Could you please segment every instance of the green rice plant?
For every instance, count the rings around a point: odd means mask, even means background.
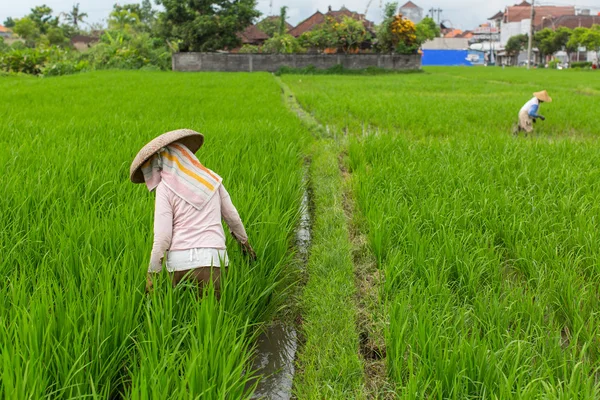
[[[288,288],[295,278],[291,248],[302,192],[302,148],[306,133],[294,116],[281,103],[278,85],[266,74],[248,75],[105,71],[55,78],[8,77],[0,82],[4,94],[12,101],[0,110],[0,145],[6,150],[0,154],[0,226],[0,272],[4,278],[0,286],[0,394],[7,398],[249,398],[253,388],[244,389],[254,373],[249,366],[258,329],[284,307]],[[184,126],[205,133],[205,145],[197,154],[202,163],[220,173],[241,215],[259,260],[249,265],[230,236],[227,241],[231,263],[224,279],[221,302],[216,302],[210,288],[201,301],[193,290],[183,287],[172,290],[166,272],[160,276],[151,295],[144,295],[145,276],[152,242],[153,195],[143,186],[130,184],[128,177],[129,164],[139,149],[152,138],[164,132]]]
[[[348,161],[353,178],[355,196],[372,251],[385,274],[384,295],[380,306],[390,318],[386,336],[388,376],[395,386],[395,394],[402,398],[519,398],[598,398],[600,391],[597,376],[600,368],[598,318],[598,216],[600,200],[597,141],[598,128],[593,116],[599,98],[594,94],[598,86],[585,73],[465,68],[433,68],[420,75],[360,77],[283,76],[304,107],[332,131],[344,130],[349,134]],[[513,137],[509,131],[519,109],[537,87],[547,89],[556,101],[542,106],[548,118],[531,138]]]

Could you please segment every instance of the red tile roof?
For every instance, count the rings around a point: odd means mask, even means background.
[[[558,17],[568,15],[575,15],[575,6],[541,6],[539,7],[535,7],[534,25],[540,25],[543,17]],[[520,6],[507,7],[503,22],[519,22],[525,19],[529,19],[531,14],[531,6],[525,6]]]
[[[548,19],[544,19],[540,24],[536,26],[536,30],[540,30],[544,28],[553,28],[566,27],[572,29],[579,27],[589,28],[596,24],[600,24],[600,16],[575,15],[564,15],[557,18]]]
[[[12,33],[12,30],[4,26],[0,25],[0,33]]]
[[[504,12],[502,11],[500,11],[493,16],[487,19],[490,20],[495,20],[502,19],[504,16]]]
[[[331,17],[340,22],[345,16],[359,21],[363,21],[365,26],[368,30],[372,30],[374,27],[374,23],[365,19],[365,15],[353,12],[344,7],[337,11],[329,11],[325,14],[318,11],[300,23],[295,27],[289,30],[288,33],[295,37],[298,37],[304,33],[313,29],[317,26],[325,22],[326,16]]]
[[[243,44],[255,44],[260,43],[268,39],[270,37],[254,25],[250,25],[242,32],[238,35],[241,37]]]

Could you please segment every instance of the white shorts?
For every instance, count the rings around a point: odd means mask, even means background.
[[[229,262],[226,250],[222,250],[213,248],[193,248],[193,249],[169,251],[167,253],[166,267],[169,272],[189,270],[200,267],[219,267],[223,266],[227,267]]]

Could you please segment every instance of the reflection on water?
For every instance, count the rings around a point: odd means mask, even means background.
[[[295,368],[294,364],[295,354],[297,346],[296,330],[279,323],[275,323],[264,332],[260,336],[257,343],[257,353],[253,365],[253,369],[258,371],[262,376],[259,382],[257,389],[254,394],[255,399],[288,400],[291,398],[292,386]]]
[[[293,326],[285,325],[281,322],[275,322],[264,332],[258,337],[256,355],[253,362],[253,368],[261,377],[253,397],[257,399],[284,400],[290,400],[292,393],[292,387],[295,370],[294,362],[297,345],[297,338],[296,331]],[[296,235],[296,245],[303,269],[308,259],[308,255],[311,238],[310,225],[309,202],[308,192],[304,190],[301,206],[301,215]]]

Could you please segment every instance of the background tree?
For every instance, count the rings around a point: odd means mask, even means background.
[[[263,52],[268,53],[296,53],[305,51],[298,40],[291,35],[286,33],[286,26],[285,21],[287,17],[287,5],[280,8],[279,25],[276,34],[265,42],[262,48]]]
[[[24,39],[28,46],[31,46],[35,44],[34,42],[40,37],[40,31],[37,25],[30,17],[25,17],[17,20],[14,27],[13,31],[23,39]]]
[[[256,25],[258,29],[259,29],[270,37],[272,37],[278,32],[280,25],[280,17],[275,17],[273,18],[266,18],[262,20]]]
[[[139,17],[142,23],[151,29],[156,19],[156,11],[152,7],[150,0],[143,0],[141,4]]]
[[[585,36],[587,32],[587,28],[582,27],[578,27],[574,29],[573,30],[569,40],[567,44],[568,47],[576,49],[577,52],[579,48],[583,46],[584,36]]]
[[[583,36],[581,44],[589,50],[592,50],[596,52],[596,54],[600,54],[600,25],[594,25],[588,29]]]
[[[164,11],[158,13],[158,31],[161,37],[168,40],[180,40],[179,49],[183,51],[213,51],[240,46],[241,41],[238,34],[251,24],[261,14],[255,9],[257,0],[206,0],[202,1],[192,0],[157,0],[157,3],[164,7]]]
[[[137,13],[133,12],[126,8],[116,5],[115,5],[113,10],[110,14],[108,20],[108,25],[109,29],[114,30],[120,30],[125,31],[132,32],[136,30],[140,23],[139,17]]]
[[[362,22],[345,16],[342,21],[333,23],[333,36],[335,45],[338,51],[341,51],[345,53],[354,52],[358,50],[361,44],[370,40],[371,36]]]
[[[555,39],[555,33],[552,29],[544,28],[534,34],[534,46],[538,48],[542,60],[544,60],[546,56],[552,55],[556,52],[560,50],[561,48]]]
[[[384,18],[382,22],[376,29],[376,40],[375,47],[378,52],[387,53],[393,52],[395,48],[392,30],[391,26],[394,20],[398,7],[398,3],[394,2],[392,3],[386,3],[384,10]]]
[[[429,17],[425,17],[422,21],[416,24],[416,40],[419,45],[420,46],[427,41],[433,40],[435,38],[440,36],[441,30],[439,26],[433,19]]]
[[[15,20],[11,17],[7,17],[3,23],[4,26],[8,28],[13,28],[15,25]]]
[[[30,13],[27,17],[33,21],[36,25],[41,34],[46,34],[49,28],[58,26],[59,21],[58,17],[53,17],[52,14],[53,10],[45,4],[43,5],[32,8]]]
[[[569,45],[570,38],[572,34],[572,30],[566,27],[559,27],[554,34],[553,40],[556,48],[560,50],[564,50],[567,53],[569,61],[571,58],[571,54],[577,51],[577,48]]]
[[[77,30],[79,30],[79,23],[83,23],[84,19],[88,17],[87,13],[80,12],[79,3],[73,5],[72,9],[70,12],[62,14],[66,17],[67,23],[72,25]]]
[[[528,42],[528,35],[524,34],[521,34],[510,37],[505,47],[505,51],[509,56],[513,57],[514,61],[513,64],[516,64],[517,59],[520,52],[524,49]]]

